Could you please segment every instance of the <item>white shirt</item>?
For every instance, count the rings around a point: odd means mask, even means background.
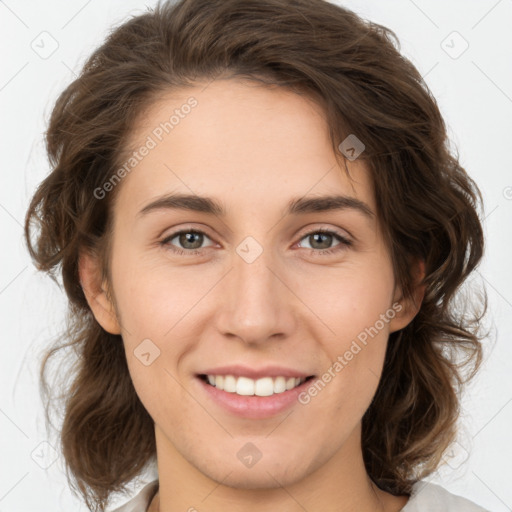
[[[410,497],[406,505],[402,508],[400,512],[491,512],[479,506],[473,502],[463,497],[451,493],[439,485],[430,482],[422,481],[418,481],[413,485]],[[156,493],[157,489],[158,480],[154,480],[143,487],[141,491],[134,497],[126,503],[111,512],[146,512],[152,499]]]

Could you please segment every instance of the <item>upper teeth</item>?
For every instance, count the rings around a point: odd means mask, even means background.
[[[288,378],[281,376],[273,378],[271,377],[264,377],[256,380],[245,377],[236,377],[232,375],[207,375],[208,382],[219,389],[224,391],[241,395],[246,395],[269,396],[275,393],[281,393],[285,391],[290,390],[304,382],[306,378],[296,378],[292,377]]]

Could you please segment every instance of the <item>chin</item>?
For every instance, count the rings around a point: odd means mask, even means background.
[[[292,484],[300,478],[296,475],[287,474],[283,473],[283,468],[273,471],[267,470],[262,466],[258,471],[254,468],[249,469],[236,467],[231,470],[227,477],[226,473],[221,474],[217,471],[214,472],[215,474],[208,475],[211,479],[225,486],[238,489],[254,490],[267,489],[275,489]]]
[[[206,467],[202,466],[196,466],[196,468],[209,478],[220,484],[233,488],[242,489],[272,489],[294,484],[306,477],[311,470],[311,468],[305,466],[303,460],[288,460],[285,465],[283,459],[278,460],[278,457],[274,455],[266,460],[262,457],[258,462],[251,467],[246,467],[236,458],[233,463],[228,464],[224,456],[223,464],[216,464]]]

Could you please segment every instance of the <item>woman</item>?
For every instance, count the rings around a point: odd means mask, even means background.
[[[438,468],[456,435],[460,390],[482,363],[482,346],[474,324],[454,310],[455,292],[480,262],[485,244],[478,214],[479,190],[449,150],[444,122],[432,96],[417,70],[393,45],[394,34],[384,27],[361,20],[354,13],[321,0],[187,0],[174,4],[167,2],[115,29],[56,102],[47,132],[47,148],[53,170],[36,191],[26,217],[26,236],[31,254],[40,269],[53,273],[60,263],[71,310],[65,346],[74,349],[73,381],[66,398],[61,440],[71,483],[91,510],[106,510],[113,496],[149,468],[156,469],[156,478],[119,511],[228,510],[232,511],[301,510],[416,511],[485,509],[424,480]],[[36,241],[30,239],[33,222],[40,227]]]

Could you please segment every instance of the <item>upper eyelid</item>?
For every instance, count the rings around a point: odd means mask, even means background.
[[[205,235],[213,241],[213,237],[209,235],[207,231],[203,228],[187,227],[183,228],[181,228],[168,234],[164,234],[159,237],[163,240],[168,240],[172,239],[182,233],[196,232]]]

